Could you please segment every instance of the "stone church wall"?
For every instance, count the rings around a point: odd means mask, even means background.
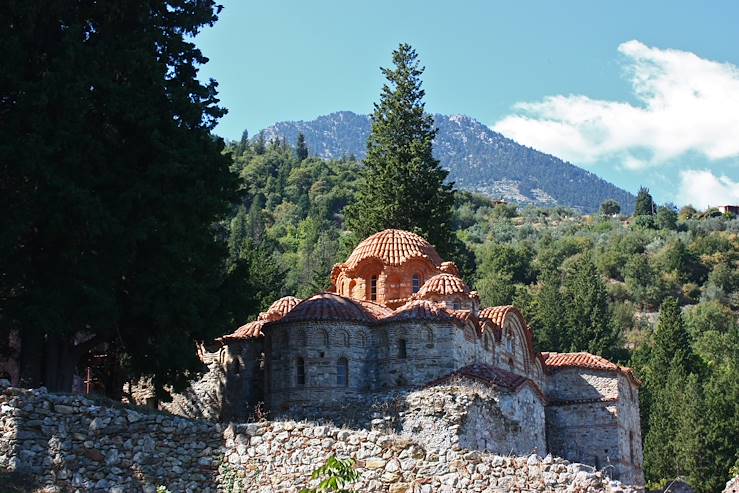
[[[309,485],[309,474],[331,455],[355,458],[361,478],[355,489],[367,493],[432,493],[532,491],[559,493],[632,492],[636,490],[608,480],[588,467],[547,456],[510,457],[470,451],[454,446],[441,450],[432,450],[419,441],[375,431],[345,429],[302,422],[266,422],[232,425],[195,421],[160,413],[147,413],[95,401],[79,396],[49,394],[42,390],[21,390],[0,385],[0,468],[30,472],[39,485],[51,487],[48,491],[87,491],[95,493],[155,493],[157,485],[166,485],[172,492],[211,493],[227,490],[260,493],[295,493]]]
[[[638,392],[626,377],[617,373],[579,369],[564,369],[549,377],[547,391],[550,402],[546,409],[546,418],[548,450],[552,453],[570,460],[594,465],[597,469],[608,468],[613,476],[634,483],[643,483],[641,440],[638,409]]]

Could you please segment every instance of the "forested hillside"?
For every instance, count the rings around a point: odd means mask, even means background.
[[[466,280],[479,291],[484,305],[515,304],[521,308],[534,329],[539,350],[591,351],[635,367],[645,384],[641,392],[648,478],[655,483],[678,474],[687,476],[705,492],[719,490],[737,458],[735,443],[739,443],[739,327],[736,322],[739,305],[739,220],[712,210],[702,212],[686,207],[679,211],[669,207],[658,207],[655,213],[633,217],[605,215],[585,216],[565,207],[544,208],[496,205],[484,195],[459,192],[454,210],[455,233],[473,254]],[[298,159],[296,151],[283,140],[231,145],[235,169],[241,175],[245,198],[228,225],[232,258],[250,258],[252,284],[257,287],[262,310],[279,295],[307,296],[327,287],[332,264],[344,260],[354,244],[343,223],[343,207],[354,202],[360,165],[354,160]],[[685,341],[679,352],[691,363],[672,376],[670,387],[654,375],[667,375],[675,365],[660,352],[675,339]],[[673,328],[677,336],[660,335],[659,325]],[[659,312],[660,306],[674,302],[682,309]],[[701,412],[700,426],[690,419]],[[679,380],[693,383],[687,386],[675,383]]]
[[[434,156],[450,171],[449,178],[461,189],[483,193],[493,198],[503,198],[513,202],[546,206],[564,205],[587,213],[595,212],[604,200],[615,199],[620,203],[624,211],[631,212],[634,206],[634,196],[589,172],[555,157],[518,144],[470,117],[459,115],[450,116],[434,114],[434,123],[439,130],[434,143]],[[353,156],[360,160],[365,158],[366,142],[370,132],[370,117],[345,111],[319,117],[312,121],[280,122],[264,130],[261,138],[267,141],[284,138],[289,142],[295,142],[299,133],[303,133],[312,155],[329,159]]]

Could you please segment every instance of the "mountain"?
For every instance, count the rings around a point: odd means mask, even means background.
[[[544,206],[560,205],[574,208],[586,213],[596,212],[605,199],[617,200],[625,213],[631,213],[635,205],[635,196],[600,178],[594,174],[555,157],[516,143],[468,116],[434,114],[434,121],[439,131],[434,143],[434,155],[450,173],[449,177],[459,188],[483,193],[494,198],[500,198],[517,203]],[[263,130],[266,141],[282,136],[292,143],[296,141],[298,133],[303,132],[311,155],[332,159],[353,155],[361,160],[365,157],[367,139],[371,125],[369,116],[343,111],[319,117],[311,121],[279,122]]]

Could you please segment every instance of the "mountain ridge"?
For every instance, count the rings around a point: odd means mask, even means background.
[[[434,114],[433,118],[438,131],[434,144],[434,155],[450,173],[449,177],[460,189],[482,193],[494,198],[501,198],[515,203],[548,206],[560,205],[574,208],[586,213],[596,213],[603,200],[611,199],[617,200],[626,214],[632,212],[635,205],[635,196],[588,171],[556,157],[520,144],[498,133],[471,117],[459,114],[453,115]],[[284,138],[293,144],[300,132],[304,134],[310,155],[328,159],[337,159],[353,155],[358,159],[364,159],[366,152],[366,142],[371,130],[371,117],[348,111],[339,111],[305,121],[280,121],[263,130],[265,139]]]

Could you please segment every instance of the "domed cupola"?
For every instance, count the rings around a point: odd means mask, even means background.
[[[414,296],[414,298],[432,301],[438,303],[443,303],[448,309],[455,310],[466,310],[476,314],[479,307],[479,298],[476,292],[471,291],[464,281],[458,276],[448,273],[442,273],[434,276],[427,280],[420,289]]]
[[[394,229],[388,229],[372,235],[358,245],[344,263],[335,265],[332,271],[332,291],[338,294],[360,300],[372,301],[394,309],[412,299],[414,293],[418,292],[425,281],[437,274],[448,272],[454,273],[458,272],[453,262],[444,262],[431,243],[415,233]]]

